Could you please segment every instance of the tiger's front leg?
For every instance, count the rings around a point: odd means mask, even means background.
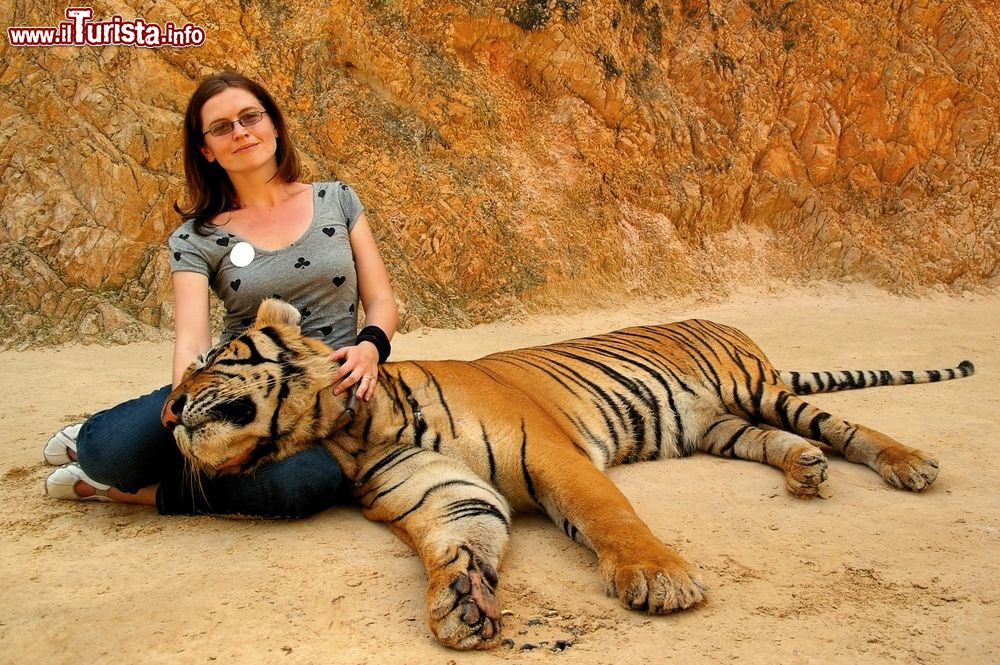
[[[704,600],[706,588],[696,568],[655,536],[635,512],[628,500],[605,474],[585,457],[564,449],[550,437],[542,440],[526,437],[522,452],[522,462],[529,485],[534,491],[534,498],[564,532],[576,541],[588,546],[597,553],[599,570],[609,595],[617,596],[622,605],[630,609],[645,610],[653,614],[663,614],[689,608]]]
[[[389,448],[369,456],[359,470],[355,492],[369,520],[385,522],[419,554],[429,575],[426,599],[429,626],[442,645],[460,649],[486,649],[498,646],[500,639],[500,607],[496,597],[499,567],[508,543],[510,532],[510,510],[505,498],[461,462],[429,450],[418,448]]]

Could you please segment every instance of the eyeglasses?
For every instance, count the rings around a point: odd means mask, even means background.
[[[231,121],[224,121],[216,123],[207,131],[203,132],[203,136],[209,133],[216,137],[226,136],[233,131],[236,123],[244,127],[248,127],[256,124],[261,121],[263,117],[268,112],[264,111],[250,111],[240,116],[237,120]]]

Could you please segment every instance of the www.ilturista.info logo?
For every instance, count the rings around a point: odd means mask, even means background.
[[[170,21],[162,25],[146,22],[140,18],[128,20],[116,15],[105,21],[92,21],[94,9],[87,7],[70,7],[65,10],[66,21],[61,21],[57,27],[9,27],[7,31],[9,43],[13,46],[135,46],[147,48],[169,47],[180,48],[203,45],[206,35],[204,28],[189,23],[180,28]]]

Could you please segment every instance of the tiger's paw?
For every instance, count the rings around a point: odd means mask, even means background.
[[[430,627],[440,642],[446,646],[458,649],[488,649],[496,647],[500,640],[500,608],[495,593],[498,577],[495,568],[464,547],[459,552],[456,561],[432,574],[427,595]]]
[[[678,555],[665,548],[665,552],[652,556],[646,561],[615,563],[610,557],[600,561],[600,570],[605,582],[608,595],[617,596],[624,607],[635,610],[645,610],[651,614],[664,614],[690,608],[704,601],[707,588],[694,567]]]
[[[876,459],[881,466],[880,473],[885,481],[897,488],[919,492],[928,488],[935,480],[939,472],[938,461],[933,457],[919,450],[900,446],[899,450],[889,449],[882,451]]]
[[[785,466],[785,479],[787,488],[791,494],[802,497],[819,495],[822,483],[826,481],[828,472],[828,463],[826,457],[820,449],[811,445],[806,445],[799,448],[793,449],[789,454],[789,461]]]

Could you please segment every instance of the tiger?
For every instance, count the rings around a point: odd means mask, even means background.
[[[698,570],[654,534],[604,472],[610,466],[691,455],[698,450],[724,457],[758,461],[780,469],[792,496],[816,496],[829,475],[823,446],[874,470],[893,487],[921,492],[937,479],[938,459],[862,425],[849,423],[804,401],[799,394],[929,382],[971,376],[975,367],[967,360],[950,369],[923,371],[789,372],[775,369],[751,338],[734,328],[702,319],[643,326],[553,344],[497,353],[472,361],[402,361],[381,365],[373,398],[368,403],[330,390],[337,368],[325,343],[301,335],[298,310],[286,302],[271,299],[261,303],[255,322],[240,335],[191,364],[164,404],[162,418],[192,469],[209,475],[249,471],[321,441],[338,460],[367,519],[385,523],[419,555],[427,571],[426,607],[428,626],[442,645],[458,649],[489,649],[501,643],[501,611],[497,596],[500,569],[516,512],[544,511],[570,539],[593,550],[606,591],[625,607],[658,615],[691,608],[705,601],[707,588]]]

